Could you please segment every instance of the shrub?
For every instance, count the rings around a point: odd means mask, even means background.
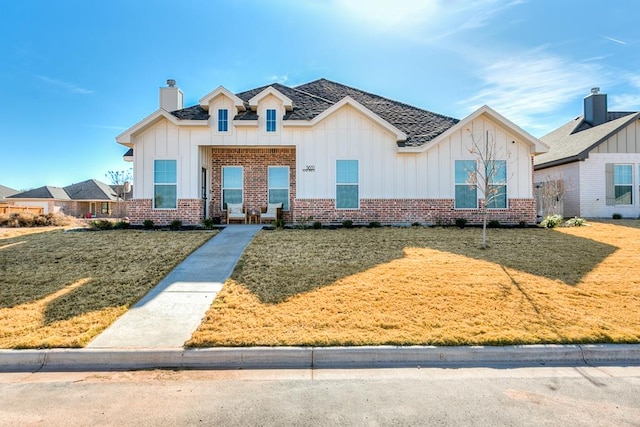
[[[0,215],[0,226],[9,227],[27,227],[50,226],[65,226],[73,223],[73,218],[60,213],[52,214],[54,213],[44,214],[35,214],[28,212],[19,212],[10,214]]]
[[[170,230],[175,230],[173,231],[179,230],[181,229],[183,224],[181,220],[176,219],[171,222],[169,226]]]
[[[553,214],[555,215],[547,215],[540,224],[540,227],[547,228],[554,228],[560,226],[564,220],[562,216],[558,214]]]
[[[614,213],[612,216],[612,219],[617,220],[622,219],[622,215],[618,213]]]
[[[369,227],[372,228],[378,228],[382,226],[380,222],[376,221],[372,221],[369,223]]]
[[[118,221],[113,224],[113,229],[127,229],[130,227],[130,223],[126,221]]]
[[[519,227],[521,228],[525,228],[527,224],[527,222],[525,221],[520,221],[518,224]]]
[[[101,230],[107,230],[112,229],[113,225],[110,221],[106,220],[94,220],[96,221],[91,221],[89,224],[92,229]]]
[[[319,221],[315,221],[312,226],[315,229],[321,229],[322,227],[322,223]]]
[[[490,220],[487,225],[488,228],[499,228],[500,226],[500,222],[497,220]]]
[[[347,219],[342,221],[342,226],[345,228],[352,228],[353,226],[353,221],[349,219]]]
[[[414,222],[410,225],[413,227],[420,227],[421,225],[421,223],[416,221],[417,222]]]
[[[567,227],[568,226],[572,226],[571,227],[575,226],[576,227],[589,225],[585,222],[587,221],[583,218],[575,217],[570,219],[566,222]]]
[[[467,219],[463,218],[456,218],[455,221],[456,226],[457,226],[460,228],[464,228],[467,222]]]
[[[154,225],[154,221],[150,219],[148,219],[143,221],[143,227],[146,229],[153,229]]]
[[[202,220],[202,224],[205,229],[213,229],[213,228],[215,224],[215,220],[212,218],[205,218]]]
[[[284,228],[284,220],[281,218],[273,221],[271,222],[272,226],[278,229],[280,229]]]

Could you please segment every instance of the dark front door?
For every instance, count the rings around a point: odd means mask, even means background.
[[[201,190],[203,202],[203,218],[207,219],[207,172],[206,168],[202,168],[202,177],[201,175],[202,186]]]

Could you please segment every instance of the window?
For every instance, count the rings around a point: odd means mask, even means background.
[[[227,132],[228,130],[228,110],[226,109],[219,109],[218,112],[218,132]]]
[[[154,160],[154,209],[175,209],[177,206],[177,160]]]
[[[336,208],[341,209],[357,209],[359,206],[359,185],[358,160],[336,160]]]
[[[460,209],[473,209],[477,208],[476,163],[474,160],[455,160],[455,208]]]
[[[109,203],[107,202],[101,202],[101,213],[104,214],[109,214]]]
[[[489,191],[489,199],[487,204],[487,208],[494,209],[507,208],[507,197],[506,160],[496,160],[487,162],[487,167],[486,176],[490,178],[488,183]]]
[[[222,168],[222,209],[226,211],[227,203],[243,203],[243,169],[239,166],[227,166]]]
[[[289,167],[285,166],[269,166],[268,171],[268,203],[282,203],[284,212],[289,210]]]
[[[628,165],[622,164],[623,165],[616,164],[614,167],[614,182],[615,204],[618,205],[631,205],[633,202],[632,197],[633,175],[633,166],[629,164]]]
[[[267,109],[266,112],[266,131],[269,132],[275,132],[276,130],[276,110],[274,109]]]
[[[633,192],[633,165],[629,164],[618,164],[606,163],[605,168],[606,200],[606,205],[633,205],[633,200],[632,194]]]

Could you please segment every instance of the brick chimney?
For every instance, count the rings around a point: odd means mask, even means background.
[[[169,112],[182,109],[183,107],[183,95],[182,91],[178,88],[174,79],[167,79],[167,87],[161,87],[159,95],[159,107]]]
[[[607,95],[598,91],[601,90],[597,87],[593,87],[589,95],[584,98],[584,120],[593,126],[597,126],[606,122],[607,120]]]

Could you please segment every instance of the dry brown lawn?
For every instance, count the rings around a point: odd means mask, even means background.
[[[20,229],[13,229],[16,236],[0,238],[0,348],[80,347],[86,344],[151,289],[165,275],[190,253],[214,235],[214,232],[187,232],[120,230],[93,232],[64,232],[60,228],[52,230],[32,229],[42,231],[34,234],[19,233]]]
[[[246,251],[234,273],[212,304],[203,323],[189,342],[189,346],[304,345],[494,345],[551,343],[638,342],[640,338],[640,221],[593,222],[589,227],[553,229],[489,229],[489,250],[479,250],[481,229],[406,228],[261,231]]]

